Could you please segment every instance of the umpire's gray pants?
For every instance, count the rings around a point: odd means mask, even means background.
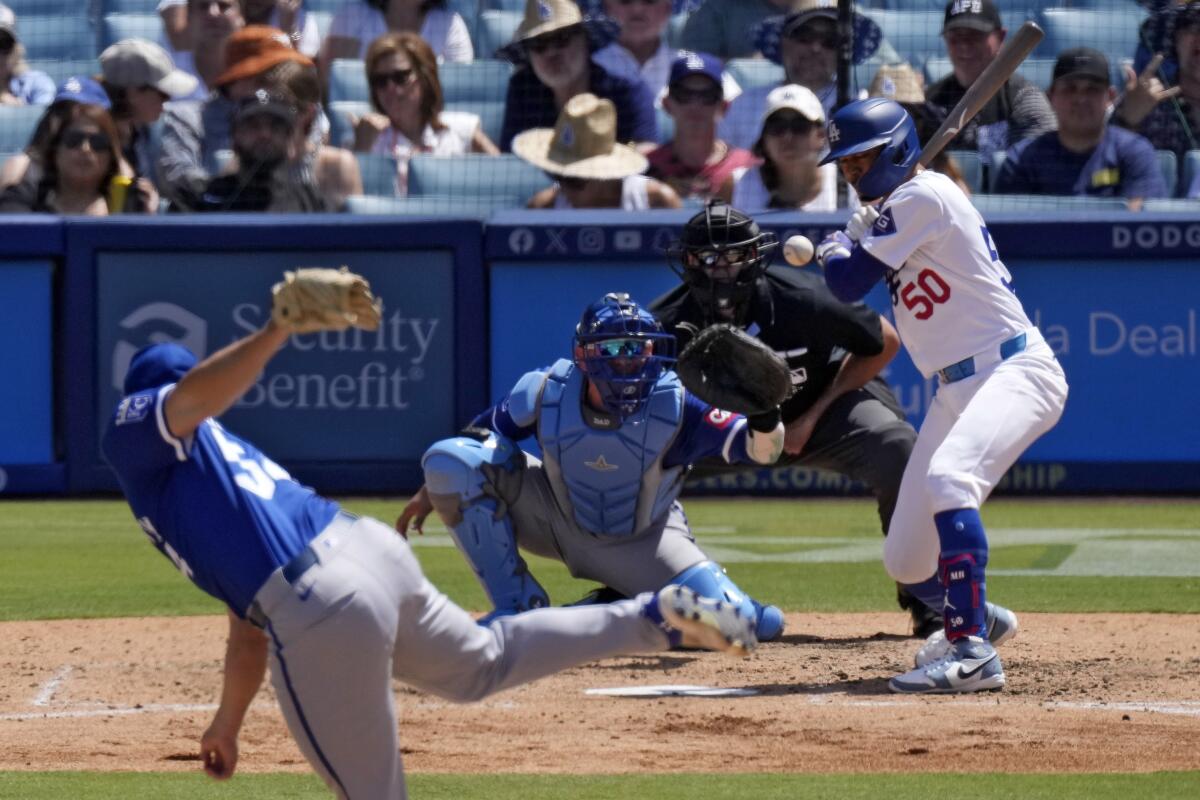
[[[666,649],[666,635],[640,615],[640,599],[587,607],[542,609],[500,619],[484,628],[427,581],[407,542],[391,528],[372,519],[341,516],[310,544],[320,560],[290,585],[277,569],[256,596],[253,616],[264,625],[271,639],[270,674],[287,726],[310,764],[340,798],[406,798],[391,680],[393,676],[416,688],[456,702],[469,702],[574,665],[618,654]]]

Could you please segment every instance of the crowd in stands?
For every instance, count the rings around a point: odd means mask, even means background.
[[[27,141],[7,149],[0,169],[0,211],[98,215],[211,211],[352,212],[364,193],[396,198],[395,211],[435,186],[448,211],[458,210],[454,181],[430,179],[437,164],[454,165],[475,206],[550,208],[672,208],[720,198],[750,212],[771,209],[829,211],[858,205],[832,166],[816,166],[827,149],[826,123],[837,101],[839,33],[835,0],[145,0],[146,35],[105,43],[91,69],[52,79],[53,63],[29,59],[17,15],[0,3],[0,130],[19,118],[8,108],[29,106]],[[1200,0],[1110,1],[1127,5],[1141,29],[1131,51],[1091,46],[1106,39],[1059,42],[1040,81],[1034,70],[1013,75],[933,164],[974,194],[1105,198],[1135,211],[1163,198],[1200,198]],[[889,97],[906,107],[925,141],[992,60],[1022,17],[1048,13],[1049,3],[1009,11],[1002,0],[952,0],[924,19],[940,29],[939,51],[917,51],[897,25],[899,0],[869,0],[852,14],[853,94]],[[109,25],[108,0],[91,0],[87,13]],[[497,186],[477,191],[492,173]],[[20,8],[37,16],[33,0]]]

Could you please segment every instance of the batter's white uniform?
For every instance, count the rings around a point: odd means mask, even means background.
[[[979,507],[1021,453],[1060,418],[1068,391],[1063,371],[1011,288],[1011,275],[1000,260],[982,217],[954,182],[942,174],[926,170],[899,186],[882,204],[880,217],[861,243],[865,251],[891,268],[887,275],[898,331],[915,365],[926,378],[939,374],[939,386],[920,430],[901,483],[899,500],[885,541],[884,564],[890,575],[901,583],[915,584],[930,578],[937,570],[940,543],[933,516],[942,511]],[[1012,340],[1024,334],[1026,346],[1014,354]],[[953,380],[974,368],[973,375]]]

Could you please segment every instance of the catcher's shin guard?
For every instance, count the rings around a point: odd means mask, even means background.
[[[458,547],[472,567],[495,609],[486,619],[550,605],[545,591],[529,572],[519,553],[505,503],[493,495],[493,487],[483,467],[487,466],[508,471],[514,468],[515,445],[500,437],[494,436],[483,442],[464,437],[446,440],[434,444],[423,457],[426,486],[435,508],[449,528]]]
[[[756,637],[758,641],[773,641],[783,633],[784,619],[780,609],[772,605],[764,605],[757,602],[747,595],[733,582],[719,565],[711,561],[704,561],[680,573],[671,579],[670,583],[690,588],[702,595],[711,598],[724,600],[738,606],[744,615],[756,620]]]

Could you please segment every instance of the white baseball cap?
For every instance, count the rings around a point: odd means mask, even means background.
[[[798,84],[787,84],[776,88],[767,95],[765,109],[761,119],[760,125],[776,112],[783,109],[790,109],[795,111],[812,122],[824,124],[825,120],[825,114],[821,102],[811,90]]]
[[[132,38],[120,41],[105,49],[98,58],[104,81],[113,86],[124,88],[151,86],[172,98],[184,97],[194,92],[197,86],[197,78],[175,67],[170,56],[162,47],[148,40]]]

